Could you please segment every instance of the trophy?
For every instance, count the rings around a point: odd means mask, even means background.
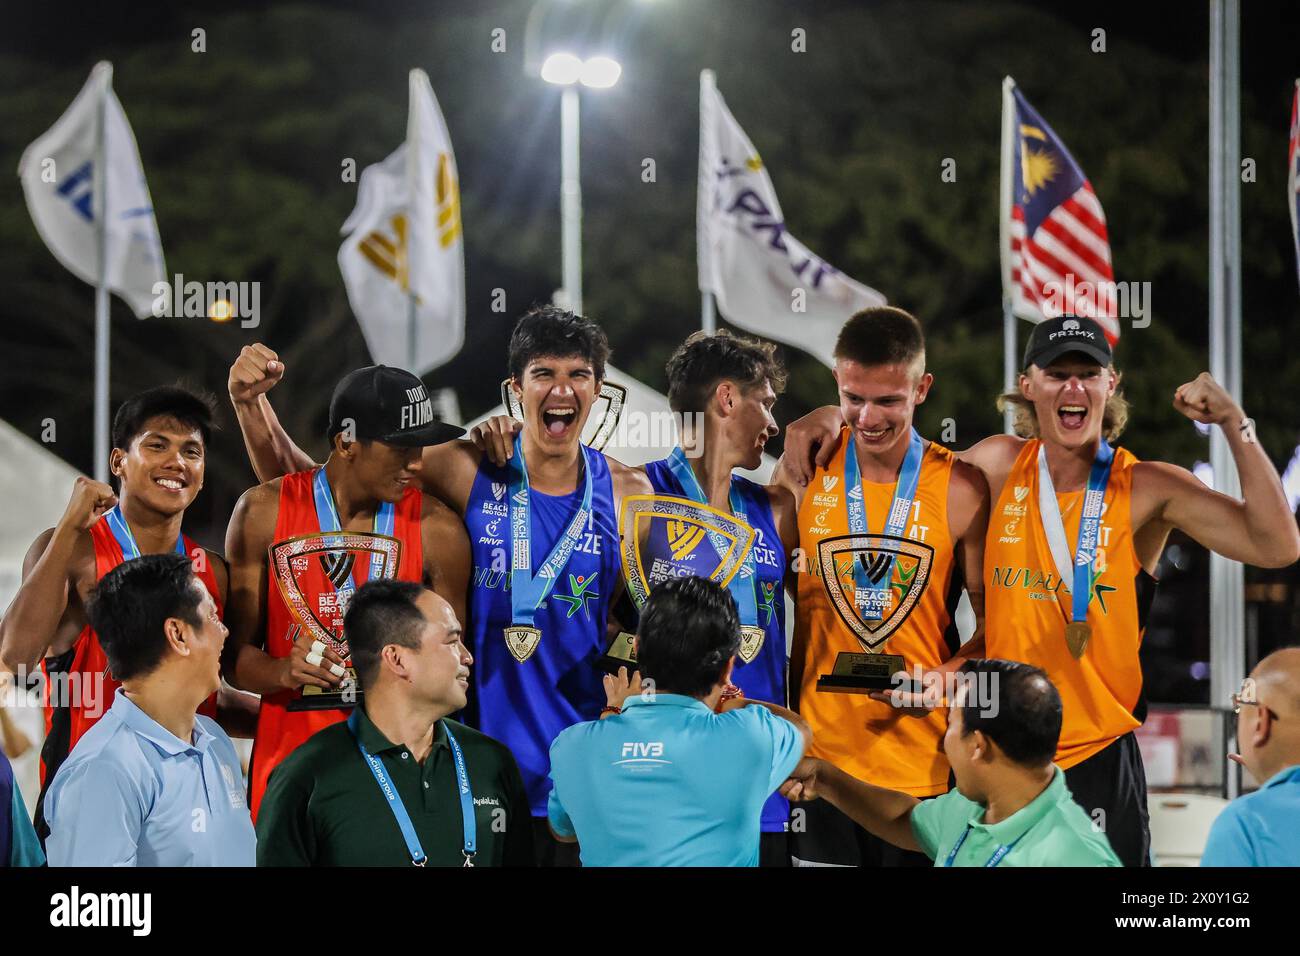
[[[395,577],[399,562],[402,543],[395,537],[369,532],[323,532],[300,536],[274,543],[270,549],[271,565],[283,600],[297,621],[296,633],[323,643],[344,660],[345,676],[339,690],[328,690],[314,686],[303,686],[302,695],[287,704],[288,711],[336,709],[355,706],[361,696],[343,632],[346,598],[351,590],[339,590],[348,581],[357,562],[370,569],[370,579]]]
[[[866,693],[893,687],[892,674],[907,670],[904,656],[878,650],[912,612],[924,591],[933,562],[932,546],[896,535],[851,534],[822,540],[818,545],[818,567],[829,598],[844,625],[856,636],[862,648],[861,652],[839,652],[830,674],[818,675],[817,690],[844,693]]]
[[[602,451],[616,430],[627,398],[627,391],[625,387],[606,381],[602,383],[601,390],[588,421],[588,428],[583,430],[591,432],[590,438],[584,437],[583,443],[594,450]],[[502,403],[512,417],[522,421],[524,416],[521,403],[510,387],[510,379],[504,379],[501,384]],[[599,415],[593,414],[602,400],[606,403]],[[593,432],[590,426],[592,421],[597,422]]]
[[[709,578],[725,588],[737,574],[754,573],[744,564],[757,536],[752,527],[728,513],[683,497],[663,495],[636,495],[625,497],[620,518],[620,556],[628,594],[637,611],[643,608],[653,587],[671,577],[694,576]],[[615,674],[621,665],[635,671],[637,662],[632,649],[633,635],[622,631],[597,663],[603,669]],[[741,657],[747,661],[756,656],[765,635],[761,627],[742,627]]]

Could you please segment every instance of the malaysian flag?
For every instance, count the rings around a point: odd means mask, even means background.
[[[1010,301],[1013,315],[1034,322],[1066,314],[1092,317],[1103,327],[1112,344],[1119,338],[1115,289],[1105,214],[1088,178],[1048,124],[1035,112],[1009,76],[1005,81],[1003,106],[1002,261],[1004,296]]]
[[[1288,157],[1288,204],[1296,250],[1298,275],[1300,275],[1300,80],[1297,80],[1291,118]]]

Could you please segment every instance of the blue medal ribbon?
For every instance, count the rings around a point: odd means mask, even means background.
[[[741,626],[758,626],[758,602],[756,594],[757,573],[752,547],[746,554],[740,571],[732,578],[727,588],[736,602]],[[698,503],[708,505],[708,500],[681,447],[677,445],[668,457],[667,463],[670,470],[677,479],[686,497]],[[733,479],[729,492],[729,504],[734,517],[749,525],[743,499]],[[720,559],[725,553],[729,543],[721,536],[710,531],[709,537]]]
[[[1101,439],[1090,471],[1081,514],[1077,542],[1072,563],[1068,554],[1062,517],[1046,460],[1045,447],[1040,444],[1038,456],[1040,512],[1049,546],[1060,577],[1063,581],[1068,575],[1072,583],[1071,604],[1071,621],[1085,623],[1092,590],[1092,569],[1098,552],[1102,509],[1115,452],[1105,439]]]
[[[1023,834],[1011,843],[998,846],[988,861],[984,865],[985,869],[997,867],[1016,844],[1022,838]],[[968,823],[966,828],[949,853],[944,863],[944,867],[952,867],[959,850],[964,843],[971,829]]]
[[[312,481],[315,508],[320,531],[328,535],[342,532],[341,523],[324,466],[320,466]],[[373,530],[378,534],[393,536],[395,523],[395,504],[382,501],[374,517]],[[373,552],[367,579],[382,577],[384,556]],[[335,587],[345,602],[350,598],[355,586],[351,573],[343,584]],[[333,543],[340,543],[337,538]]]
[[[368,751],[360,737],[360,712],[355,709],[346,722],[366,763],[387,801],[401,832],[413,865],[423,867],[427,860],[409,815],[394,783],[388,775],[380,759]],[[449,726],[443,724],[455,763],[457,786],[462,813],[464,866],[471,866],[476,850],[476,824],[471,786],[463,754]]]
[[[918,486],[924,451],[924,441],[913,427],[910,434],[909,445],[896,484],[891,508],[884,527],[883,535],[902,537],[906,527]],[[860,557],[853,562],[855,601],[864,620],[879,620],[884,616],[895,560],[891,553],[883,572],[884,588],[875,587]],[[844,471],[846,502],[849,529],[852,535],[870,535],[865,507],[865,493],[862,486],[854,441],[846,443]],[[863,604],[858,604],[857,597],[863,592],[877,597]]]
[[[584,445],[579,446],[583,456],[584,489],[580,507],[536,573],[532,573],[531,546],[531,515],[530,490],[521,434],[516,437],[508,484],[512,547],[512,563],[510,581],[511,625],[533,626],[536,611],[546,599],[568,562],[569,558],[589,523],[592,511],[593,485],[591,455],[597,454]]]
[[[117,504],[105,514],[104,518],[122,552],[124,561],[128,561],[141,556],[141,552],[132,532],[121,511],[121,505]],[[174,552],[183,557],[188,557],[184,546],[183,535],[178,534]]]

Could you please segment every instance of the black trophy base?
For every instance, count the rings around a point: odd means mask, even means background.
[[[892,689],[895,685],[891,676],[851,676],[828,674],[819,676],[816,687],[817,691],[821,692],[866,694],[871,692]]]
[[[620,668],[627,668],[629,677],[639,668],[636,661],[606,655],[602,655],[595,660],[595,665],[600,671],[616,676]]]
[[[363,701],[363,692],[357,691],[345,697],[342,693],[335,692],[311,694],[305,694],[289,702],[285,709],[289,712],[302,712],[350,709]]]

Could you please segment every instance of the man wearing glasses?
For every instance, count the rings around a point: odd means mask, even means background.
[[[1237,737],[1239,752],[1228,757],[1247,768],[1255,779],[1263,782],[1259,790],[1231,802],[1214,821],[1201,862],[1201,866],[1300,866],[1300,784],[1300,646],[1278,650],[1262,660],[1231,699],[1237,718]]]

